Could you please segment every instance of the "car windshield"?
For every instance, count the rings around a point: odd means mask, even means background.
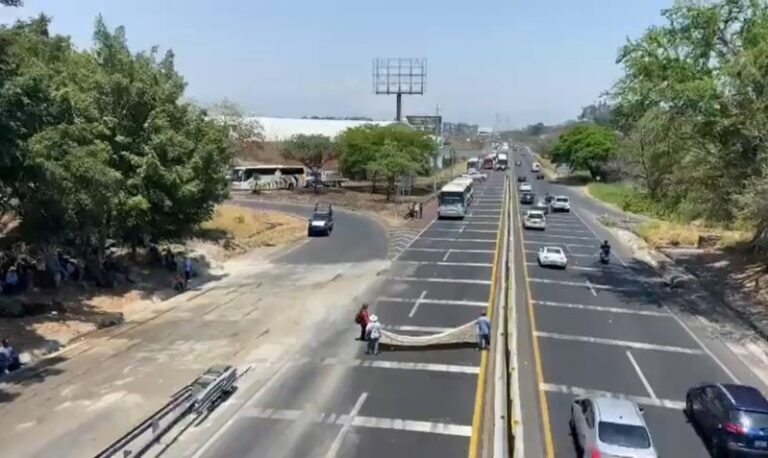
[[[735,420],[745,427],[745,429],[761,429],[768,428],[768,414],[760,412],[748,411],[736,411],[733,416]]]
[[[562,251],[558,248],[546,248],[545,251],[546,254],[558,255],[562,255]]]
[[[328,220],[330,215],[327,213],[317,212],[313,214],[312,219],[316,221],[324,221]]]
[[[600,421],[598,425],[598,436],[600,441],[606,444],[636,449],[645,449],[650,448],[651,444],[649,435],[645,427],[641,426]]]
[[[558,197],[554,199],[558,202],[566,203],[570,200],[566,197]]]
[[[532,213],[528,215],[529,220],[530,219],[543,219],[543,215],[538,213]]]

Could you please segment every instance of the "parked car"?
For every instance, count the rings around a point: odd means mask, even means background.
[[[334,224],[333,219],[333,212],[331,204],[316,204],[312,215],[308,220],[308,236],[311,237],[318,234],[328,236],[332,232]]]
[[[708,447],[713,457],[730,457],[735,456],[768,457],[768,402],[761,392],[751,386],[732,384],[718,384],[704,383],[691,388],[686,394],[685,413],[692,425],[696,428]]]
[[[520,203],[524,205],[529,205],[533,204],[535,199],[535,195],[532,193],[526,192],[521,195],[520,199]]]
[[[559,211],[566,212],[570,212],[571,207],[569,198],[566,196],[555,196],[551,203],[552,211],[554,212]]]
[[[563,250],[559,247],[550,246],[541,248],[538,253],[538,264],[543,267],[558,267],[564,269],[567,267],[567,258]]]
[[[542,211],[530,210],[532,211],[527,211],[523,219],[523,225],[524,229],[533,229],[546,230],[546,220],[545,215]]]
[[[643,416],[644,411],[633,402],[628,400],[604,396],[591,396],[577,399],[572,403],[570,425],[573,437],[576,443],[578,456],[591,457],[652,458],[659,458]]]

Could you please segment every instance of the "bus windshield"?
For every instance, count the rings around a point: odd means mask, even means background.
[[[439,199],[440,206],[460,205],[464,205],[464,194],[459,192],[441,192]]]

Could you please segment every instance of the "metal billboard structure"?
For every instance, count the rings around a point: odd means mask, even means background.
[[[426,88],[427,62],[425,58],[375,58],[372,66],[373,88],[375,95],[396,95],[396,114],[395,121],[403,121],[402,110],[402,95],[424,95]]]

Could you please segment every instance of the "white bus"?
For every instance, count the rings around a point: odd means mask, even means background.
[[[249,191],[279,189],[296,189],[304,186],[307,176],[307,172],[303,166],[271,165],[254,165],[250,166],[237,166],[232,168],[230,175],[231,189],[237,191]]]
[[[438,197],[438,218],[464,218],[473,199],[473,180],[458,178],[443,186],[440,191]]]

